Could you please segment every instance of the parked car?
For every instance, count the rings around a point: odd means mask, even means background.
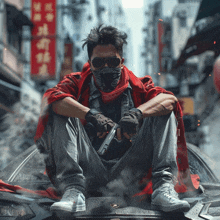
[[[192,174],[198,174],[200,177],[200,186],[196,193],[191,196],[182,194],[180,196],[191,204],[191,209],[185,213],[180,213],[176,212],[172,213],[165,213],[151,209],[149,200],[145,200],[132,205],[126,204],[122,198],[118,197],[106,197],[98,195],[87,198],[87,211],[68,216],[69,219],[75,218],[78,219],[170,219],[198,219],[220,219],[220,183],[213,171],[213,161],[198,148],[191,144],[187,143],[190,168]],[[52,186],[49,179],[45,173],[45,167],[42,155],[39,152],[35,145],[33,145],[20,155],[1,171],[0,178],[4,183],[9,184],[5,189],[9,190],[17,185],[26,189],[42,192]],[[57,216],[50,212],[50,205],[59,199],[57,198],[46,197],[42,195],[29,192],[19,191],[13,193],[11,192],[0,191],[0,219],[15,219],[52,220],[62,218],[62,215]],[[63,216],[63,219],[67,219],[67,216]]]

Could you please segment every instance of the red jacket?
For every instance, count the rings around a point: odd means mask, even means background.
[[[55,101],[62,99],[66,97],[71,97],[76,100],[80,103],[84,105],[89,107],[89,83],[91,79],[92,75],[89,64],[87,62],[83,68],[82,72],[72,73],[64,77],[65,78],[54,87],[47,90],[43,97],[41,107],[41,113],[38,124],[35,138],[35,142],[40,138],[43,132],[48,119],[49,113],[49,105]],[[182,111],[179,103],[177,103],[174,111],[176,118],[178,122],[177,132],[178,136],[177,141],[177,161],[179,173],[178,174],[178,182],[175,189],[179,192],[184,192],[188,190],[195,190],[195,187],[198,188],[198,180],[196,176],[192,183],[189,168],[188,160],[184,126],[182,116]],[[130,71],[124,66],[121,73],[126,75],[132,88],[132,97],[134,102],[135,108],[151,99],[160,93],[173,94],[160,87],[155,87],[151,77],[150,76],[146,76],[139,78],[137,77]],[[148,180],[151,176],[150,171],[148,175],[147,181],[149,184]],[[150,189],[144,191],[152,192],[151,186]],[[84,119],[81,123],[85,124]]]

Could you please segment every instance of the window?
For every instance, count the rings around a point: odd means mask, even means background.
[[[8,29],[8,44],[12,46],[17,49],[19,54],[21,54],[21,29],[19,29],[15,31],[9,31]]]
[[[22,26],[27,25],[33,27],[33,23],[20,11],[14,6],[12,5],[6,4],[7,27],[8,39],[8,44],[12,46],[17,49],[20,54],[21,52],[22,33]]]
[[[187,26],[186,23],[186,17],[180,17],[179,20],[179,26],[182,27],[186,27]]]
[[[179,26],[182,27],[186,27],[187,25],[187,14],[185,10],[182,10],[178,12],[177,15],[179,19]]]

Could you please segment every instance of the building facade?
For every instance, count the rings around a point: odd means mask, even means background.
[[[198,36],[199,31],[206,30],[205,28],[212,27],[212,25],[216,25],[219,18],[219,13],[206,18],[196,23],[195,22],[200,5],[202,1],[194,1],[179,1],[178,5],[174,8],[172,15],[169,22],[171,34],[169,46],[171,56],[167,53],[163,53],[164,59],[171,58],[172,62],[171,68],[165,68],[166,72],[166,82],[163,86],[167,89],[173,91],[180,101],[182,106],[184,117],[183,116],[186,131],[185,135],[188,142],[195,144],[216,161],[218,161],[215,152],[218,152],[219,132],[219,126],[217,125],[220,119],[219,110],[219,95],[214,86],[213,71],[214,62],[219,53],[218,49],[208,45],[215,45],[219,38],[213,32],[213,37],[208,34],[211,39],[207,39],[206,43],[199,44],[200,40]],[[170,87],[168,84],[168,76],[176,80],[176,86]],[[165,28],[163,37],[165,45],[166,45],[170,35]],[[189,56],[183,63],[181,59],[186,56],[194,51],[195,56]],[[198,51],[203,48],[207,48],[200,52]],[[187,47],[188,44],[192,46]]]
[[[1,82],[0,91],[0,101],[1,105],[0,112],[0,117],[4,115],[6,112],[10,112],[10,108],[13,104],[19,100],[20,96],[20,91],[26,60],[22,50],[22,32],[24,27],[28,27],[29,32],[33,24],[27,16],[21,11],[24,6],[24,1],[13,1],[7,0],[5,1],[0,1],[0,84]]]
[[[160,65],[161,59],[161,54],[160,52],[162,44],[161,38],[162,34],[161,23],[163,19],[162,18],[162,1],[157,1],[153,3],[152,3],[148,6],[145,2],[144,6],[145,16],[145,22],[143,30],[144,36],[144,44],[142,52],[142,57],[144,57],[145,75],[150,75],[153,79],[155,85],[159,85],[159,77],[161,73],[161,69]]]
[[[175,68],[177,62],[190,36],[192,35],[193,27],[200,4],[201,1],[195,1],[179,1],[178,3],[173,9],[172,15],[169,17],[165,17],[163,12],[158,5],[162,5],[163,1],[158,1],[150,5],[149,10],[146,10],[146,25],[144,31],[146,37],[143,44],[145,45],[143,55],[145,59],[146,73],[152,77],[156,85],[158,85],[174,93],[180,101],[183,110],[187,141],[199,145],[199,141],[204,134],[202,130],[202,122],[205,118],[205,105],[204,98],[211,102],[213,91],[213,86],[210,78],[207,82],[209,81],[209,85],[205,85],[209,88],[206,93],[201,83],[204,78],[205,72],[209,69],[205,63],[209,63],[209,67],[212,63],[212,52],[207,52],[199,56],[194,56],[188,59],[181,65],[177,68]],[[161,27],[157,25],[161,23]]]
[[[96,8],[98,19],[98,24],[109,25],[113,26],[117,28],[121,31],[125,32],[128,36],[127,40],[128,44],[123,46],[123,55],[125,59],[124,65],[125,64],[129,69],[133,61],[132,50],[132,46],[131,31],[127,24],[126,16],[124,10],[122,6],[122,1],[120,0],[113,0],[109,1],[101,0],[96,0]]]

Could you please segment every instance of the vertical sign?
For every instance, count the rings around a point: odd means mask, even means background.
[[[158,55],[159,61],[158,59],[159,65],[159,71],[161,72],[163,71],[162,64],[162,54],[164,45],[162,41],[162,37],[164,33],[163,24],[160,20],[158,23],[158,53],[159,57]]]
[[[32,30],[31,53],[31,78],[34,80],[38,80],[42,81],[56,79],[56,0],[32,0],[32,12],[31,19],[34,24],[34,28]]]
[[[180,105],[182,109],[183,115],[194,115],[194,99],[191,97],[182,97],[178,98]]]

